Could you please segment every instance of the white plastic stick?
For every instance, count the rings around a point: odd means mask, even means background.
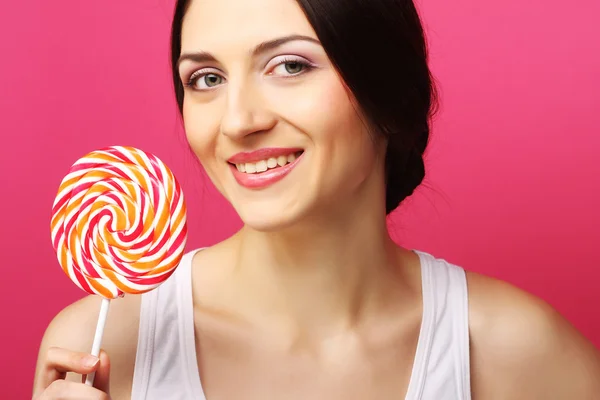
[[[109,309],[110,300],[103,298],[101,305],[98,321],[94,338],[92,348],[91,354],[97,357],[99,356],[104,330],[105,325]],[[95,375],[95,371],[87,375],[85,384],[89,386],[93,385]]]

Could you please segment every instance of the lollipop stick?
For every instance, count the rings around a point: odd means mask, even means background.
[[[101,344],[110,303],[110,300],[103,298],[102,301],[99,316],[95,334],[93,342],[91,354],[97,357],[99,356]],[[93,373],[88,374],[86,378],[85,384],[89,386],[93,385],[94,378],[95,376],[95,372],[91,372]]]

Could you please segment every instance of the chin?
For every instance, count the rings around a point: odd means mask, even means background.
[[[272,204],[275,202],[259,202],[253,203],[247,202],[239,207],[235,207],[236,211],[246,227],[259,232],[275,232],[282,231],[297,224],[302,220],[305,213],[300,210],[297,206],[293,207],[285,206],[282,204]]]

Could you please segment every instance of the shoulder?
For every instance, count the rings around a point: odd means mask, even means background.
[[[137,348],[137,344],[141,296],[126,296],[111,301],[101,346],[107,353],[111,362],[111,392],[116,393],[122,392],[119,387],[124,384],[131,385]],[[40,345],[36,371],[36,377],[41,372],[46,352],[51,347],[59,347],[74,351],[90,353],[95,332],[101,302],[101,298],[97,296],[87,296],[64,308],[55,316],[46,329]],[[81,377],[67,375],[67,380],[81,381]]]
[[[471,379],[474,398],[484,399],[493,398],[566,400],[575,398],[583,400],[596,398],[600,392],[600,355],[591,343],[584,337],[564,318],[546,302],[508,283],[467,271],[467,282],[469,289],[469,311],[471,343]]]

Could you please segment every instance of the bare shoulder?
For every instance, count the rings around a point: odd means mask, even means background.
[[[470,332],[471,338],[471,380],[474,399],[553,400],[565,400],[570,399],[587,400],[600,399],[600,355],[597,349],[551,306],[542,300],[508,283],[468,271]]]
[[[111,393],[115,395],[122,393],[125,386],[125,393],[130,392],[133,375],[139,326],[139,315],[141,300],[140,296],[126,296],[111,301],[101,347],[110,356],[111,372]],[[40,346],[36,370],[36,380],[42,371],[47,350],[51,347],[59,347],[79,352],[90,352],[95,332],[101,302],[101,298],[97,296],[87,296],[64,308],[55,316],[46,329]],[[68,374],[66,379],[81,382],[81,376]]]

